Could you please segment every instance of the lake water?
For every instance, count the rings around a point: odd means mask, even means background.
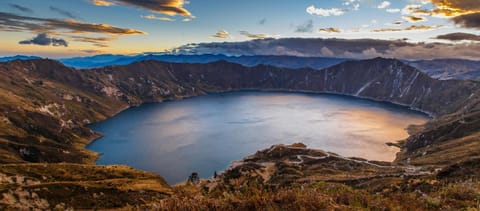
[[[193,172],[198,172],[201,177],[211,177],[215,171],[223,171],[231,161],[237,160],[275,144],[289,144],[299,142],[305,143],[308,147],[321,149],[349,157],[353,156],[376,160],[392,161],[399,150],[384,143],[406,138],[408,135],[405,129],[409,124],[421,124],[428,120],[426,115],[399,106],[337,95],[250,91],[214,94],[170,102],[145,104],[138,107],[129,109],[107,120],[90,126],[94,130],[106,135],[88,146],[88,149],[101,153],[101,157],[97,160],[97,164],[123,164],[160,174],[171,184],[184,181]]]

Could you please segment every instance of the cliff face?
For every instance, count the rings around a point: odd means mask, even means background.
[[[302,69],[293,71],[293,70],[268,66],[246,67],[226,62],[218,62],[206,64],[175,64],[147,61],[126,66],[112,67],[92,70],[95,75],[113,78],[108,82],[103,81],[104,84],[117,88],[126,95],[143,100],[154,100],[165,96],[165,92],[186,95],[194,95],[199,93],[246,89],[271,89],[335,93],[368,98],[402,104],[437,115],[447,114],[457,110],[466,104],[471,94],[480,88],[480,83],[469,81],[442,81],[433,79],[413,68],[397,60],[379,58],[370,60],[347,62],[322,70]]]

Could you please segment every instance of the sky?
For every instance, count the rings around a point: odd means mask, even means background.
[[[474,52],[480,49],[480,0],[283,0],[149,0],[0,0],[0,56],[22,54],[56,58],[100,54],[134,54],[146,52],[162,52],[174,49],[183,49],[191,43],[204,44],[231,42],[246,42],[257,39],[308,38],[354,40],[365,38],[393,42],[405,42],[411,47],[426,49],[434,45],[442,46],[435,50],[448,48],[452,56],[456,55],[463,58],[480,59],[480,55]],[[334,46],[316,48],[319,56],[329,56],[354,57],[355,50],[345,50],[339,55]],[[378,49],[365,47],[360,53],[376,54]],[[392,57],[401,54],[390,53]],[[423,54],[435,54],[435,51]]]

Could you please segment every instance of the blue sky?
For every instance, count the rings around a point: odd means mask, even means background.
[[[344,38],[348,39],[367,38],[392,40],[406,38],[411,42],[451,42],[451,40],[432,39],[439,35],[462,32],[478,36],[478,27],[463,27],[461,23],[451,21],[457,16],[469,15],[480,12],[480,8],[463,2],[478,0],[453,0],[447,1],[433,0],[398,0],[394,1],[370,0],[246,0],[239,1],[223,0],[66,0],[3,0],[0,3],[0,26],[1,46],[0,55],[25,54],[59,57],[105,53],[131,54],[145,52],[159,52],[190,43],[245,41],[256,38],[272,37],[276,38],[297,37],[320,38]],[[95,24],[107,24],[115,29],[135,30],[140,33],[105,32],[98,28],[93,31],[84,27],[95,27]],[[86,25],[79,30],[73,29],[64,23],[79,22]],[[55,45],[47,39],[63,40],[69,45]],[[478,42],[478,40],[459,40],[463,42]],[[412,5],[415,10],[407,11],[408,5]],[[39,22],[30,18],[43,18]],[[25,25],[25,23],[38,25],[34,27]],[[10,23],[14,14],[15,23]],[[43,29],[42,24],[51,26]],[[17,23],[20,27],[11,27]],[[452,16],[451,11],[457,12]],[[152,17],[156,19],[149,19],[145,17]],[[57,20],[63,21],[60,25]],[[45,36],[36,37],[41,34]]]

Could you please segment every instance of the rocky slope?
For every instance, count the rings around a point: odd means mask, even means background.
[[[26,210],[37,209],[46,210],[55,208],[59,210],[64,210],[68,208],[85,209],[97,208],[98,209],[131,207],[144,204],[145,201],[150,201],[161,200],[173,194],[172,190],[160,176],[150,173],[137,170],[124,166],[102,166],[67,164],[48,164],[8,164],[0,165],[1,169],[0,178],[0,209],[19,210]]]
[[[88,57],[79,57],[60,59],[59,61],[68,66],[78,68],[95,68],[116,65],[127,65],[136,62],[150,60],[179,63],[208,63],[222,61],[222,60],[251,67],[259,65],[270,65],[278,67],[290,68],[294,69],[305,68],[322,69],[347,61],[353,61],[358,59],[318,57],[275,56],[256,55],[254,56],[232,56],[207,54],[201,55],[160,55],[142,54],[134,56],[104,54]],[[413,61],[405,60],[404,62],[410,66],[414,67],[433,78],[443,80],[457,79],[464,80],[476,80],[480,79],[480,71],[479,67],[480,61],[460,59],[434,59],[432,60],[421,60]],[[3,59],[7,61],[15,59],[35,59],[35,57],[7,57]]]
[[[410,128],[413,135],[403,143],[395,165],[422,165],[430,172],[436,168],[441,168],[479,156],[480,148],[479,138],[480,124],[480,82],[471,81],[449,80],[445,81],[433,79],[398,60],[377,58],[369,60],[345,62],[322,70],[306,69],[294,70],[263,65],[252,67],[247,67],[223,61],[205,64],[186,64],[145,61],[123,66],[114,66],[85,70],[70,68],[52,60],[13,61],[0,64],[0,162],[22,168],[23,163],[92,163],[96,155],[85,150],[84,146],[99,135],[83,126],[107,118],[126,108],[146,102],[158,102],[217,92],[251,89],[298,91],[342,94],[401,104],[430,113],[437,118],[425,125]],[[286,166],[274,168],[276,175],[268,180],[289,183],[324,180],[320,178],[342,178],[349,173],[356,172],[353,177],[344,181],[374,178],[387,174],[399,179],[405,171],[405,167],[383,168],[391,164],[380,164],[359,159],[345,159],[320,151],[313,151],[306,154],[291,154]],[[271,155],[259,156],[258,163],[276,162],[285,158]],[[17,187],[0,184],[3,193],[7,193]],[[6,168],[1,167],[0,173],[7,174]],[[29,175],[33,173],[25,171],[16,174]],[[341,169],[331,167],[338,165],[347,167]],[[288,165],[302,166],[299,169]],[[89,174],[78,174],[90,178]],[[55,168],[53,164],[45,168]],[[88,165],[83,168],[96,168]],[[295,172],[292,177],[288,172]],[[33,168],[32,172],[40,172]],[[154,195],[163,193],[156,191]]]
[[[412,66],[421,70],[433,78],[444,80],[453,79],[460,79],[467,80],[469,79],[480,80],[480,61],[467,60],[457,59],[436,59],[432,60],[427,60],[411,61],[405,62]]]

